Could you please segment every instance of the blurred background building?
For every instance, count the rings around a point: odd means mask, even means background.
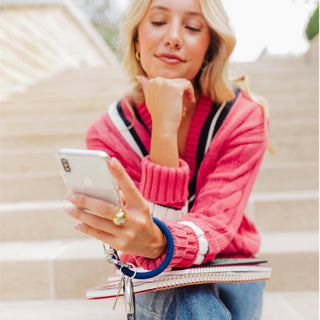
[[[100,243],[73,230],[74,223],[63,211],[65,190],[55,163],[55,151],[61,147],[84,148],[84,134],[89,125],[97,116],[106,111],[109,104],[123,95],[129,88],[119,62],[120,53],[115,49],[119,32],[116,22],[128,1],[80,0],[2,0],[0,14],[0,37],[1,173],[0,206],[1,228],[0,266],[1,298],[0,319],[20,320],[55,319],[121,319],[123,312],[121,304],[113,313],[110,301],[84,301],[83,289],[104,283],[113,267],[106,263]],[[274,155],[266,154],[254,191],[249,201],[246,212],[256,223],[262,235],[261,256],[268,258],[273,268],[273,279],[268,282],[262,320],[278,320],[318,319],[319,258],[318,253],[318,163],[319,159],[318,60],[318,2],[298,0],[240,1],[230,1],[225,2],[239,42],[230,66],[234,74],[248,74],[252,90],[267,98],[272,118],[271,137],[276,150]],[[247,14],[252,18],[251,24],[238,24],[248,19]]]

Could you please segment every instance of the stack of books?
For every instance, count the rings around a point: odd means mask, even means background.
[[[215,259],[203,265],[191,267],[183,269],[178,269],[166,270],[159,275],[153,278],[140,280],[141,279],[133,279],[134,292],[138,294],[144,292],[169,289],[182,286],[196,285],[208,283],[226,283],[247,282],[270,280],[272,268],[264,264],[268,261],[254,258],[252,259]],[[122,275],[118,272],[108,278],[108,283],[101,286],[89,289],[86,292],[87,299],[95,299],[112,298],[117,296],[119,292],[119,285]],[[123,295],[122,291],[119,296]],[[141,268],[137,271],[141,272]]]

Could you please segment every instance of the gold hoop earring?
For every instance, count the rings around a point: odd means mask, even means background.
[[[135,53],[136,60],[140,62],[141,60],[140,54],[137,50]]]

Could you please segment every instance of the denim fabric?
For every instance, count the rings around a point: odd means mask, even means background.
[[[218,284],[219,293],[219,297],[223,302],[232,315],[232,320],[259,320],[261,316],[262,309],[263,295],[265,284],[264,280],[260,282],[236,283],[228,283]]]
[[[261,315],[263,294],[265,282],[252,282],[250,283],[207,284],[183,287],[154,292],[150,292],[136,295],[136,319],[139,320],[231,320],[259,320]]]

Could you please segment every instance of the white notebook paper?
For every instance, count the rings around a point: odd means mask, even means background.
[[[272,268],[268,266],[264,266],[257,263],[266,261],[251,259],[247,261],[244,259],[233,259],[228,263],[229,260],[224,260],[221,262],[214,263],[214,259],[212,263],[200,266],[192,267],[184,269],[168,270],[153,278],[140,280],[141,279],[133,279],[134,291],[137,293],[152,291],[169,289],[182,286],[195,285],[209,283],[217,283],[248,282],[270,280]],[[105,285],[89,289],[85,292],[88,299],[110,298],[117,296],[119,289],[119,284],[121,277],[121,273],[117,273],[109,277],[109,282]],[[119,296],[123,295],[122,289]]]

